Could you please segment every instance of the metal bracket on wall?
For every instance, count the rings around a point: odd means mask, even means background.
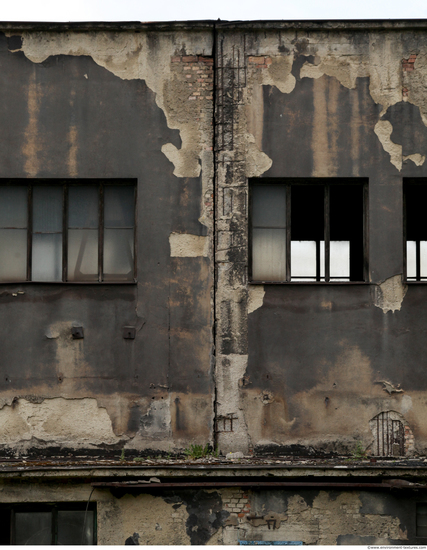
[[[127,326],[123,327],[123,338],[126,339],[135,339],[136,330],[135,327],[131,326]]]

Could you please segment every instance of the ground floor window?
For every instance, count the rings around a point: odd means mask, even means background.
[[[41,504],[33,503],[31,504],[3,505],[0,510],[0,545],[91,545],[96,544],[96,512],[95,505],[91,504],[87,507],[86,503]]]

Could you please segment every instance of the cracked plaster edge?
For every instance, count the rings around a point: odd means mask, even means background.
[[[392,66],[387,62],[387,58],[394,56],[400,65],[401,58],[406,56],[403,51],[401,56],[395,52],[390,52],[390,42],[385,40],[382,48],[376,50],[374,45],[370,44],[369,52],[360,54],[358,58],[351,60],[350,56],[343,62],[339,62],[338,56],[327,53],[320,62],[315,65],[307,62],[302,66],[300,73],[301,78],[319,78],[324,75],[336,78],[343,86],[350,89],[356,87],[356,79],[360,77],[369,77],[369,92],[374,102],[382,107],[379,117],[381,117],[386,113],[388,108],[402,101],[401,92],[402,85],[400,76],[401,68]],[[402,158],[402,147],[390,141],[391,132],[387,131],[393,126],[387,127],[381,119],[376,125],[374,130],[383,148],[390,156],[390,161],[400,172],[403,160],[412,160],[417,166],[421,166],[424,162],[422,155],[415,153]],[[427,127],[427,117],[423,110],[423,106],[411,101],[419,109],[423,123]],[[422,72],[418,57],[417,58],[417,71]]]
[[[94,397],[63,397],[31,396],[27,395],[8,398],[0,398],[0,410],[9,415],[13,414],[14,408],[22,400],[24,416],[17,411],[14,412],[27,424],[30,431],[22,434],[14,441],[2,441],[2,447],[14,449],[19,452],[27,452],[30,447],[43,448],[52,444],[78,449],[96,449],[103,445],[114,446],[126,443],[132,438],[124,434],[117,434],[114,429],[113,423],[106,406],[100,405],[98,399]],[[48,431],[44,434],[37,432],[37,426],[41,426],[43,432],[43,426],[54,418],[45,408],[46,416],[43,421],[43,405],[49,406],[47,402],[57,402],[66,401],[70,402],[83,401],[96,402],[97,409],[106,411],[101,423],[96,424],[102,429],[99,433],[92,432],[90,436],[83,436],[78,431],[70,434],[61,436],[55,435]],[[29,420],[38,414],[30,414],[25,417],[25,411],[27,406],[38,407],[31,410],[40,412],[41,416],[37,424],[33,425]],[[102,432],[106,429],[110,431],[110,435],[106,436]],[[11,411],[3,411],[7,407],[11,407]],[[73,411],[78,413],[78,409]]]
[[[385,152],[387,152],[390,156],[390,161],[397,169],[401,172],[403,159],[402,152],[402,145],[396,144],[391,141],[391,135],[393,131],[393,126],[389,121],[379,120],[374,127],[374,131],[378,138]],[[408,157],[414,156],[413,154]]]
[[[31,404],[41,404],[45,401],[61,399],[68,401],[81,401],[86,399],[95,400],[97,403],[98,408],[102,408],[107,410],[107,407],[99,404],[97,398],[91,396],[77,397],[53,396],[31,396],[31,398],[29,394],[25,395],[18,395],[4,398],[0,398],[0,411],[6,406],[10,406],[20,400],[24,400]]]
[[[416,154],[413,154],[405,156],[402,157],[403,161],[410,160],[417,166],[422,166],[424,163],[426,158],[425,156],[418,153],[414,153]]]
[[[293,56],[271,56],[272,63],[267,70],[262,70],[254,75],[252,80],[253,85],[245,88],[245,104],[263,112],[263,100],[262,95],[258,98],[261,104],[257,106],[252,104],[255,97],[253,92],[254,86],[274,86],[281,92],[285,94],[291,93],[294,89],[296,85],[296,79],[292,73],[293,61]],[[246,145],[246,153],[245,174],[248,178],[261,176],[271,168],[273,161],[259,146],[255,135],[249,131],[247,117],[242,117],[245,126],[238,129]]]
[[[169,237],[170,251],[170,256],[173,257],[209,257],[209,240],[207,236],[201,236],[183,233],[176,233],[172,232]]]
[[[248,314],[253,312],[262,307],[265,293],[264,285],[259,285],[255,286],[249,286],[248,291]]]
[[[382,310],[385,315],[389,311],[393,312],[401,310],[402,304],[405,296],[407,292],[408,286],[403,283],[401,274],[390,277],[381,283],[380,283],[375,286],[374,305]]]
[[[104,409],[110,421],[112,432],[116,438],[122,441],[127,441],[133,438],[123,433],[116,433],[108,410],[108,406],[101,403],[98,398],[92,396],[76,397],[54,396],[32,396],[28,395],[18,395],[10,397],[0,397],[0,411],[7,407],[11,407],[15,404],[17,405],[20,400],[25,401],[29,404],[34,405],[43,405],[44,402],[49,401],[63,400],[68,401],[80,401],[87,400],[96,401],[97,407],[99,409]]]
[[[272,63],[269,66],[267,70],[261,70],[261,84],[274,86],[279,89],[279,91],[285,94],[289,94],[295,89],[296,83],[296,78],[291,72],[293,67],[294,59],[293,55],[277,55],[279,56],[270,55]]]
[[[121,49],[117,49],[118,36],[107,32],[97,34],[92,37],[90,33],[51,33],[48,40],[43,40],[44,33],[21,32],[22,46],[20,50],[32,63],[42,63],[51,56],[60,55],[90,57],[94,62],[122,80],[143,80],[154,95],[156,104],[165,115],[168,128],[179,131],[182,147],[178,149],[171,143],[165,143],[160,150],[174,166],[174,175],[181,178],[192,177],[199,177],[206,157],[202,140],[193,140],[193,133],[201,131],[200,124],[184,122],[173,116],[173,110],[166,108],[164,82],[172,80],[172,72],[169,59],[176,51],[169,51],[167,37],[161,42],[168,49],[170,56],[163,54],[164,49],[160,45],[154,54],[150,50],[147,40],[147,35],[143,33],[120,35],[123,43]],[[205,196],[211,186],[207,177],[202,177],[201,210],[200,223],[208,227],[212,226],[205,205]],[[189,49],[196,45],[190,42]],[[87,75],[81,76],[88,79]]]

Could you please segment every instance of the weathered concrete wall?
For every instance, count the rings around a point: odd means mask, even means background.
[[[4,434],[1,444],[6,451],[100,449],[174,452],[194,442],[212,443],[216,425],[218,446],[223,452],[248,450],[351,451],[359,440],[369,452],[374,448],[373,419],[390,410],[407,430],[406,451],[427,451],[427,430],[424,420],[426,393],[423,359],[426,316],[423,310],[423,285],[403,285],[402,214],[402,177],[426,177],[427,53],[425,30],[397,24],[304,24],[291,28],[290,24],[207,24],[151,26],[133,30],[6,30],[1,37],[0,122],[8,133],[0,152],[0,178],[135,178],[138,183],[137,285],[3,285],[0,294],[0,338],[4,345],[0,365],[0,421]],[[248,178],[361,177],[369,179],[369,282],[358,285],[248,285]],[[87,410],[97,419],[90,431],[79,427]],[[85,339],[73,341],[71,325],[84,325]],[[123,340],[122,326],[136,326],[136,340]],[[67,418],[53,426],[58,410],[66,411]],[[215,136],[211,124],[215,100]],[[216,286],[212,260],[214,246]]]
[[[0,449],[24,452],[60,452],[81,449],[97,451],[130,449],[174,451],[188,446],[190,441],[211,442],[213,429],[212,328],[212,263],[209,258],[212,240],[212,33],[198,30],[185,32],[69,31],[7,31],[0,35],[1,72],[0,77],[0,124],[5,133],[0,153],[0,178],[102,178],[134,178],[137,182],[137,285],[52,285],[46,284],[0,285],[0,337],[2,349],[0,360]],[[123,340],[122,326],[136,326],[136,339]],[[84,327],[84,340],[73,340],[70,328],[76,324]]]
[[[416,452],[427,452],[427,429],[424,421],[427,389],[424,367],[426,318],[424,308],[425,286],[403,285],[403,177],[427,177],[426,154],[427,97],[424,90],[427,73],[427,43],[425,30],[397,28],[388,30],[349,23],[321,29],[322,24],[300,24],[296,30],[280,23],[257,30],[249,24],[219,29],[217,55],[218,77],[224,89],[218,92],[216,119],[218,127],[217,230],[217,358],[218,416],[237,418],[238,432],[223,431],[218,434],[219,447],[225,451],[272,450],[303,452],[350,452],[360,440],[364,448],[373,453],[374,437],[369,422],[381,412],[394,411],[413,434]],[[248,252],[248,177],[288,178],[357,177],[369,178],[369,283],[357,285],[249,285],[247,278]]]
[[[234,545],[240,540],[253,541],[300,541],[310,545],[361,544],[365,545],[422,544],[426,541],[416,537],[415,528],[416,502],[424,499],[414,499],[412,494],[401,492],[397,495],[376,491],[278,490],[243,490],[239,488],[201,490],[182,490],[142,493],[129,489],[96,489],[91,496],[91,502],[96,502],[97,516],[97,541],[102,545],[144,544],[165,545],[171,544]],[[51,481],[38,485],[15,484],[5,479],[0,485],[0,503],[63,502],[87,502],[91,492],[90,486],[77,483],[60,484]]]

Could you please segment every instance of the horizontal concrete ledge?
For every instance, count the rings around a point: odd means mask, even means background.
[[[61,465],[40,466],[26,465],[13,466],[3,466],[0,470],[0,479],[6,480],[18,479],[22,480],[43,479],[88,479],[95,480],[121,478],[152,477],[165,478],[169,477],[178,478],[213,478],[217,477],[238,479],[249,478],[260,478],[264,477],[275,478],[298,478],[309,476],[313,481],[317,478],[353,478],[387,478],[392,479],[399,476],[409,479],[427,478],[427,465],[423,467],[397,466],[390,467],[378,466],[369,467],[357,466],[340,467],[304,466],[272,466],[222,465],[203,466],[191,465],[170,466],[140,465],[92,465],[71,466]]]
[[[334,30],[402,30],[423,29],[427,28],[427,19],[385,19],[375,20],[262,20],[240,21],[210,20],[153,22],[126,21],[120,22],[0,22],[0,31],[49,31],[53,32],[70,31],[82,32],[87,31],[148,31],[156,31],[209,30],[216,29],[223,32],[236,29],[249,30],[284,30],[291,29],[327,31]]]
[[[182,488],[217,488],[236,487],[259,488],[313,488],[344,489],[410,489],[427,489],[427,485],[413,483],[398,479],[380,483],[360,482],[342,482],[324,481],[320,482],[312,481],[271,481],[267,480],[257,481],[242,481],[244,480],[226,481],[222,480],[218,481],[168,482],[120,482],[116,481],[96,482],[91,483],[92,487],[99,488],[110,488],[146,490],[162,490]]]

